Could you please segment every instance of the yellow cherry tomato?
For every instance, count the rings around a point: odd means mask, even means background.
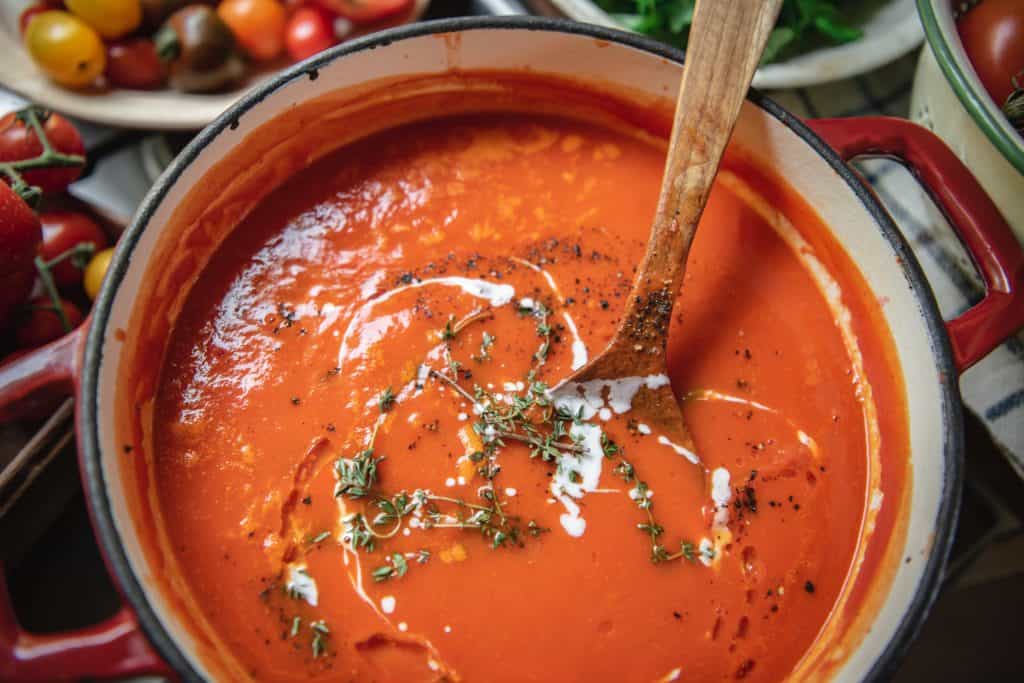
[[[91,300],[95,300],[98,294],[114,253],[114,248],[107,248],[94,254],[85,269],[83,282],[85,291],[87,295]]]
[[[68,87],[82,87],[90,84],[104,71],[106,59],[103,43],[93,29],[74,15],[63,11],[54,10],[40,13],[31,19],[24,33],[24,43],[32,59],[53,80]]]
[[[140,25],[142,18],[141,4],[139,0],[65,0],[65,4],[70,11],[96,30],[104,38],[111,39],[123,36],[135,30]]]

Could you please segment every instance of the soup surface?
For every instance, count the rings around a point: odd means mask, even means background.
[[[841,303],[824,275],[808,265],[814,251],[761,198],[758,181],[737,166],[722,171],[698,232],[671,330],[670,375],[695,439],[695,453],[666,441],[628,410],[637,386],[669,381],[662,376],[553,393],[548,388],[605,346],[615,328],[653,217],[664,157],[663,145],[583,121],[510,113],[434,120],[378,134],[325,157],[275,191],[230,235],[189,295],[169,344],[153,418],[156,493],[164,530],[196,610],[237,664],[233,675],[264,680],[666,681],[777,680],[791,672],[822,630],[846,582],[867,508],[872,423],[856,339],[835,319]]]

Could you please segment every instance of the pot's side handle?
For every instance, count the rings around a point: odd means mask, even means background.
[[[46,634],[33,634],[22,629],[11,604],[3,569],[0,564],[0,681],[76,681],[82,678],[108,678],[147,673],[168,674],[168,668],[155,653],[142,633],[131,610],[124,606],[112,617],[96,625],[74,631]],[[86,323],[62,338],[0,366],[0,422],[35,413],[51,404],[52,398],[68,396],[73,390],[81,341],[85,338]]]
[[[55,398],[61,399],[72,394],[79,346],[85,335],[87,322],[54,342],[0,365],[0,424],[23,418],[42,417],[52,410]]]
[[[34,681],[77,681],[83,678],[111,678],[145,674],[171,675],[170,670],[155,653],[142,633],[130,608],[123,607],[112,617],[96,625],[74,631],[50,634],[32,634],[21,631],[9,601],[5,578],[0,570],[0,680],[25,682]]]
[[[947,324],[957,368],[962,372],[977,362],[1024,325],[1024,251],[1006,221],[968,169],[940,139],[928,130],[907,120],[888,117],[862,117],[846,119],[823,119],[808,121],[808,125],[846,160],[862,155],[887,156],[901,161],[919,181],[945,215],[972,257],[985,283],[986,294],[983,300]]]

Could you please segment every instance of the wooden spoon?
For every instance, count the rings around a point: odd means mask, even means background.
[[[755,70],[778,15],[782,0],[698,0],[691,29],[662,185],[650,238],[620,325],[610,344],[604,351],[560,384],[555,391],[573,390],[573,383],[600,381],[613,385],[615,380],[645,378],[632,401],[631,414],[696,461],[693,444],[678,403],[667,381],[666,344],[673,306],[682,280],[689,249],[725,148],[733,130]]]

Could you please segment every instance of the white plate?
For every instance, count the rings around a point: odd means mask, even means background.
[[[898,58],[919,46],[923,38],[923,32],[917,12],[915,0],[891,0],[879,8],[862,28],[865,34],[860,40],[844,45],[816,50],[783,62],[767,65],[758,70],[754,78],[753,86],[764,89],[779,89],[811,86],[863,74]],[[565,15],[576,20],[616,28],[623,28],[606,13],[589,0],[546,0]]]
[[[0,84],[33,102],[85,120],[117,127],[157,130],[195,130],[205,126],[255,84],[273,75],[272,71],[254,75],[240,88],[220,94],[188,94],[169,89],[150,91],[116,89],[100,92],[77,91],[64,88],[52,82],[37,68],[23,48],[18,27],[19,14],[32,0],[0,0]],[[409,14],[401,23],[416,20],[425,10],[430,0],[416,0]]]

